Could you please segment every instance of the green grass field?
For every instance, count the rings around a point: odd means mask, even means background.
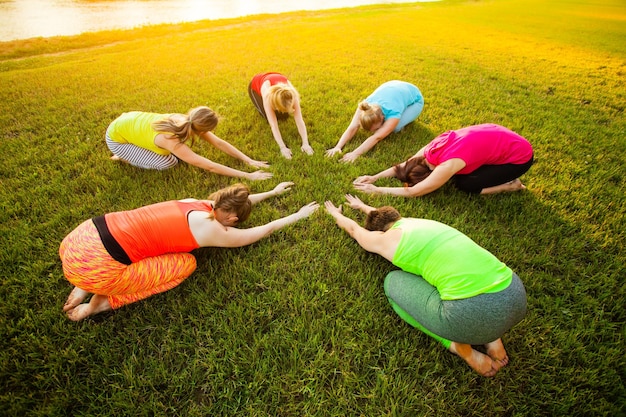
[[[625,278],[626,6],[623,0],[447,0],[441,2],[392,5],[277,15],[0,43],[0,133],[3,155],[0,171],[0,298],[0,415],[22,416],[625,416]],[[384,296],[382,282],[392,265],[360,249],[323,210],[247,248],[197,250],[198,270],[179,287],[130,306],[77,323],[70,322],[60,310],[71,288],[62,273],[57,251],[62,238],[86,218],[169,199],[201,198],[238,180],[207,173],[185,164],[164,172],[150,172],[111,162],[103,137],[107,124],[124,111],[184,112],[198,105],[209,105],[223,117],[215,132],[254,158],[271,162],[272,180],[248,183],[255,192],[267,191],[283,180],[297,183],[290,193],[259,204],[244,228],[289,214],[311,200],[341,202],[357,175],[372,174],[403,160],[442,131],[485,122],[501,123],[528,138],[535,148],[535,165],[522,178],[528,191],[487,197],[463,195],[450,185],[420,199],[359,195],[369,205],[394,205],[406,216],[433,218],[460,229],[513,268],[526,284],[529,306],[527,318],[503,337],[512,362],[493,379],[480,378],[464,362],[396,317]],[[427,105],[418,120],[348,166],[323,156],[345,129],[358,102],[382,82],[399,78],[419,85]],[[301,154],[294,121],[281,122],[281,131],[295,158],[283,160],[267,126],[249,103],[246,84],[255,73],[269,70],[286,73],[300,92],[314,156]],[[193,149],[219,163],[250,171],[245,165],[201,143]],[[344,150],[351,151],[366,138],[362,131]]]

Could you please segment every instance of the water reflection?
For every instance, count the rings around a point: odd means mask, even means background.
[[[90,31],[131,28],[150,24],[171,23],[209,19],[219,19],[265,13],[277,13],[300,10],[316,10],[374,4],[391,3],[406,3],[437,0],[148,0],[83,1],[69,0],[9,0],[0,2],[0,41],[38,37],[46,37],[62,35],[73,35]]]

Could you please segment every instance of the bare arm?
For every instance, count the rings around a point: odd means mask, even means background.
[[[368,215],[371,211],[375,210],[377,209],[373,207],[368,205],[363,202],[357,197],[353,196],[349,194],[346,194],[345,196],[350,207],[353,209],[359,210]]]
[[[375,253],[380,255],[392,262],[397,243],[394,245],[386,241],[384,232],[376,231],[369,231],[359,225],[353,220],[343,215],[340,207],[335,207],[332,202],[326,200],[325,205],[327,212],[333,216],[338,226],[344,230],[364,249],[369,252]]]
[[[289,191],[294,184],[293,182],[282,182],[276,186],[273,190],[261,193],[253,194],[249,195],[249,199],[253,205],[270,197],[277,196],[286,192]]]
[[[389,168],[378,173],[374,175],[365,175],[357,177],[353,182],[353,184],[361,183],[366,184],[373,184],[378,180],[382,178],[396,177],[395,166]],[[412,157],[423,157],[424,153],[425,147],[423,147]],[[406,164],[406,161],[399,165],[405,166],[403,165]]]
[[[391,167],[376,174],[374,175],[366,175],[357,177],[353,182],[353,184],[361,183],[368,184],[372,184],[378,180],[378,179],[383,178],[395,177],[395,167]]]
[[[344,162],[352,162],[375,146],[379,142],[385,138],[394,131],[399,122],[400,118],[389,118],[383,123],[381,127],[377,130],[357,148],[353,151],[344,155],[341,161]]]
[[[326,151],[326,156],[328,157],[332,156],[337,153],[340,153],[342,149],[345,145],[358,131],[360,127],[359,119],[360,109],[357,108],[350,123],[348,127],[344,132],[335,147],[330,149]]]
[[[261,180],[271,178],[272,174],[262,171],[258,171],[251,173],[245,172],[216,163],[195,153],[186,144],[182,143],[175,139],[167,139],[164,134],[158,134],[155,139],[155,144],[160,147],[168,150],[178,158],[190,164],[213,173],[233,177],[237,177],[252,180]]]
[[[268,97],[267,94],[263,94],[271,85],[270,81],[265,81],[261,87],[261,94],[263,102],[263,105],[268,122],[273,136],[280,148],[281,153],[286,159],[291,159],[292,155],[291,151],[285,144],[278,126],[278,122],[275,111],[272,106]]]
[[[294,114],[293,114],[296,125],[302,141],[301,150],[311,156],[314,152],[308,141],[308,136],[306,126],[304,122],[301,110],[300,101],[296,99]]]
[[[230,156],[240,160],[249,165],[260,168],[268,168],[269,164],[265,161],[256,161],[249,157],[239,150],[233,145],[226,141],[218,137],[212,132],[204,132],[199,136],[204,140]]]
[[[264,225],[245,229],[240,229],[232,227],[223,227],[214,220],[210,232],[204,234],[208,236],[198,241],[200,246],[231,247],[229,248],[245,246],[254,243],[280,229],[286,226],[294,223],[309,216],[315,212],[320,205],[316,203],[312,202],[303,207],[297,212],[280,219],[275,220]]]
[[[354,183],[354,188],[362,192],[384,194],[408,197],[416,197],[425,195],[441,187],[457,172],[465,166],[465,162],[457,158],[453,158],[435,167],[431,174],[427,178],[411,187],[376,187],[375,185],[366,183]]]

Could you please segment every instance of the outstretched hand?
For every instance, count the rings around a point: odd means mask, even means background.
[[[287,159],[291,159],[292,157],[292,152],[289,148],[285,147],[283,147],[282,149],[281,147],[281,152],[282,156],[286,158]]]
[[[274,175],[271,173],[260,170],[259,170],[252,173],[249,173],[248,178],[250,180],[265,180],[270,178]]]
[[[325,203],[325,208],[328,213],[335,218],[336,218],[342,215],[342,212],[341,205],[338,207],[334,205],[331,201],[327,200]]]
[[[336,147],[334,148],[329,149],[325,152],[325,156],[328,157],[334,156],[335,154],[343,152],[342,151],[342,150]]]
[[[353,183],[353,186],[356,190],[364,192],[370,194],[376,193],[378,187],[372,184],[362,183]]]
[[[373,184],[376,180],[374,176],[366,175],[362,176],[360,176],[356,178],[353,182],[353,184],[361,183],[364,184]]]
[[[270,166],[267,161],[261,161],[251,160],[248,164],[251,166],[259,168],[269,168]]]
[[[304,219],[312,214],[319,208],[319,204],[316,202],[312,202],[302,207],[297,213],[298,214],[300,219]]]
[[[341,162],[346,163],[351,163],[355,161],[359,156],[359,155],[354,152],[350,152],[346,154],[340,159]]]
[[[301,148],[302,151],[309,155],[313,155],[314,151],[312,147],[309,145],[302,145]]]
[[[366,206],[364,202],[357,197],[354,196],[350,194],[346,194],[345,196],[348,204],[351,208],[357,210],[361,210]]]
[[[276,195],[279,195],[291,190],[291,186],[295,185],[294,184],[293,182],[281,182],[272,190],[276,192]]]

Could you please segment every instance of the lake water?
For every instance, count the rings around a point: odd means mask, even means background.
[[[302,10],[319,10],[335,8],[355,7],[361,5],[421,2],[438,0],[275,0],[117,0],[113,1],[71,0],[0,0],[0,41],[44,37],[74,35],[86,32],[113,29],[126,29],[153,24],[186,22],[209,19],[213,20],[268,13],[272,14]]]

